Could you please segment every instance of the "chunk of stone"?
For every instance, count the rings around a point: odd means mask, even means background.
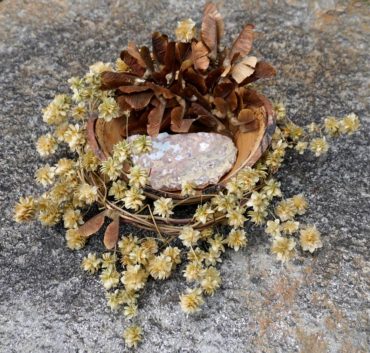
[[[156,138],[151,138],[152,144],[152,152],[139,155],[133,155],[133,163],[150,170],[149,184],[153,189],[170,191],[181,190],[183,182],[191,182],[195,184],[196,188],[203,188],[209,185],[217,183],[233,166],[235,162],[237,154],[237,149],[232,141],[229,137],[215,133],[211,133],[199,132],[200,133],[177,134],[171,135],[167,133],[160,133]],[[129,137],[129,141],[138,137],[134,135]]]

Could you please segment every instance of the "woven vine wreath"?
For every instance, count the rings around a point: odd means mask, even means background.
[[[284,199],[279,184],[272,176],[282,165],[287,148],[302,154],[308,149],[318,157],[328,151],[327,138],[355,132],[359,126],[359,118],[353,113],[342,118],[326,117],[323,123],[299,127],[288,118],[281,103],[271,104],[267,98],[251,87],[256,80],[275,76],[274,67],[249,55],[254,37],[253,25],[246,25],[229,49],[220,47],[224,27],[222,18],[214,4],[206,4],[199,37],[193,21],[189,19],[177,23],[176,42],[157,32],[152,35],[152,50],[129,43],[114,65],[100,62],[93,65],[84,77],[74,77],[69,80],[72,95],[58,94],[43,112],[43,120],[54,128],[53,132],[39,137],[36,150],[44,157],[54,154],[59,143],[66,143],[76,159],[61,158],[54,166],[47,164],[36,171],[36,181],[49,189],[39,197],[22,197],[15,207],[15,221],[22,222],[37,218],[43,225],[52,226],[62,221],[67,229],[66,239],[69,249],[80,250],[90,237],[106,226],[103,240],[107,250],[101,256],[91,253],[83,259],[82,268],[91,273],[99,272],[111,310],[121,310],[130,321],[137,315],[139,295],[149,278],[164,280],[184,261],[183,274],[190,287],[180,298],[181,309],[186,313],[196,313],[204,302],[204,296],[213,294],[221,285],[220,274],[216,267],[226,246],[237,251],[247,245],[246,222],[256,226],[265,225],[265,232],[271,236],[271,250],[283,263],[294,257],[298,242],[303,250],[312,253],[322,246],[319,232],[314,225],[303,225],[296,219],[307,210],[307,202],[303,194]],[[180,189],[155,189],[150,186],[150,171],[133,162],[133,157],[150,153],[153,138],[163,132],[182,134],[205,132],[225,135],[232,139],[237,149],[237,157],[232,169],[215,184],[196,188],[191,178],[184,181]],[[136,346],[142,336],[141,328],[133,323],[122,334],[128,347]],[[141,237],[131,234],[121,235],[127,223],[152,231],[152,236]],[[99,205],[100,213],[88,220],[84,219],[93,204]],[[190,217],[179,217],[185,211]]]

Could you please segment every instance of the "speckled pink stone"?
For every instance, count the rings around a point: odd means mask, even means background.
[[[215,184],[231,169],[236,160],[237,150],[232,140],[226,136],[214,133],[199,132],[199,133],[178,134],[170,135],[167,133],[162,133],[152,139],[152,151],[146,154],[133,156],[133,162],[145,168],[150,169],[150,174],[149,183],[152,188],[171,191],[180,190],[184,182],[191,182],[195,184],[197,188],[202,188],[208,185]],[[137,135],[129,137],[129,140],[137,138]]]

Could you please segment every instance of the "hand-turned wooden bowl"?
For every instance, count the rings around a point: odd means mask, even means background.
[[[211,197],[206,193],[211,188],[222,189],[225,185],[232,177],[236,176],[239,171],[248,166],[252,166],[258,161],[269,145],[276,125],[274,113],[270,101],[265,97],[260,95],[263,105],[255,110],[255,117],[257,122],[255,130],[247,132],[236,131],[233,136],[233,140],[236,146],[238,151],[236,160],[231,170],[222,177],[217,185],[209,186],[201,190],[197,190],[197,195],[186,197],[182,196],[180,191],[175,191],[155,190],[148,185],[145,189],[145,193],[147,197],[154,199],[161,197],[169,197],[179,200],[183,200],[183,204],[192,204],[209,199]],[[88,143],[96,155],[100,160],[104,160],[110,156],[114,145],[120,141],[126,138],[126,122],[121,118],[114,119],[108,122],[95,116],[91,116],[88,121],[87,127],[88,135]]]

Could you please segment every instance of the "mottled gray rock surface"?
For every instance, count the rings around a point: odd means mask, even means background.
[[[307,155],[297,158],[290,157],[278,177],[285,180],[284,191],[288,196],[304,190],[312,207],[302,221],[316,223],[323,233],[324,248],[313,256],[300,254],[294,262],[283,267],[269,255],[267,238],[260,229],[249,229],[250,239],[248,248],[238,253],[228,252],[221,266],[224,281],[220,290],[207,301],[202,312],[186,319],[178,307],[178,293],[186,287],[179,274],[163,283],[150,283],[141,301],[138,320],[145,332],[145,339],[138,352],[184,353],[305,352],[369,352],[369,245],[370,228],[369,71],[369,6],[367,1],[284,1],[230,0],[223,2],[222,11],[226,18],[227,41],[238,33],[243,23],[252,22],[257,24],[258,37],[254,53],[273,63],[279,72],[277,79],[263,85],[265,93],[272,98],[285,100],[290,117],[298,122],[318,121],[328,114],[341,115],[354,110],[362,119],[363,129],[351,138],[341,138],[335,142],[327,156],[319,160]],[[39,192],[33,180],[34,170],[43,163],[34,150],[35,138],[48,130],[41,122],[40,110],[56,92],[66,89],[66,78],[83,72],[96,60],[111,61],[130,38],[147,44],[152,30],[173,31],[177,20],[190,16],[199,23],[203,1],[136,1],[37,0],[33,1],[5,0],[0,2],[0,90],[1,94],[0,121],[1,166],[0,171],[0,200],[2,207],[0,218],[0,352],[127,352],[120,335],[126,323],[121,315],[112,313],[106,306],[103,291],[97,279],[82,272],[79,267],[82,257],[93,249],[101,249],[101,239],[96,238],[82,252],[70,252],[64,246],[63,230],[59,228],[46,229],[37,224],[17,225],[12,220],[12,204],[20,195]]]
[[[217,184],[221,177],[230,171],[236,160],[237,150],[231,138],[223,135],[214,133],[198,132],[199,133],[177,134],[171,135],[167,133],[161,133],[156,137],[150,138],[152,143],[152,150],[148,153],[133,156],[134,163],[150,170],[149,183],[155,190],[181,190],[184,183],[191,183],[198,188],[203,188],[211,184]],[[133,135],[128,138],[135,140],[138,135]]]

